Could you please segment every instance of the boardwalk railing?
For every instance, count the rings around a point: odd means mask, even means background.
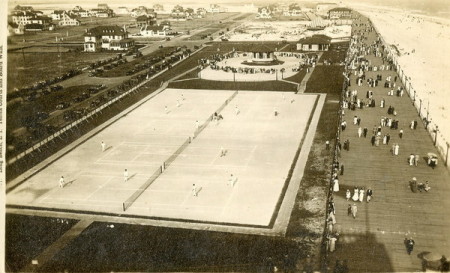
[[[421,98],[418,94],[417,89],[413,88],[411,80],[405,73],[400,64],[398,60],[399,58],[397,51],[390,46],[381,35],[380,33],[373,23],[369,20],[382,43],[384,45],[385,51],[392,60],[400,79],[404,86],[411,100],[417,111],[421,121],[425,124],[425,127],[442,157],[444,161],[441,165],[445,165],[448,168],[450,168],[448,161],[450,160],[449,155],[450,143],[445,137],[439,130],[439,125],[434,122],[430,114],[429,105],[429,99],[425,98]]]

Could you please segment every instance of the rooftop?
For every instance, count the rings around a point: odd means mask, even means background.
[[[346,11],[351,12],[352,10],[348,8],[341,7],[337,7],[337,8],[330,9],[329,12],[336,11]]]
[[[330,44],[331,42],[331,38],[325,35],[319,34],[317,34],[310,37],[303,38],[299,40],[299,43],[304,44]]]
[[[112,35],[123,35],[127,32],[124,29],[118,26],[100,26],[90,29],[88,29],[84,35],[85,36],[93,36]]]

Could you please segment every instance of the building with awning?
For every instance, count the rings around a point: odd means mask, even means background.
[[[328,51],[331,44],[331,38],[325,35],[318,34],[310,37],[303,38],[298,41],[297,46],[297,50],[308,51]]]
[[[352,10],[347,8],[342,7],[339,7],[331,9],[328,11],[328,15],[329,19],[348,19],[352,17]]]

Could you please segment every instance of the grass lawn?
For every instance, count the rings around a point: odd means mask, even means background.
[[[14,214],[6,214],[5,231],[7,235],[5,242],[5,260],[13,272],[18,272],[45,249],[49,246],[74,225],[78,222],[76,220],[66,219],[62,219],[48,218],[18,215]]]
[[[306,85],[306,89],[305,92],[333,94],[339,94],[341,93],[344,80],[343,74],[344,70],[344,66],[328,65],[320,65],[316,66],[309,80]]]
[[[244,19],[252,15],[255,15],[251,13],[246,13],[233,19],[235,21],[239,21]]]
[[[134,225],[114,224],[114,228],[106,228],[107,223],[96,223],[92,224],[67,246],[59,252],[47,263],[40,269],[44,272],[56,271],[60,272],[67,268],[69,272],[108,272],[112,271],[155,272],[161,271],[210,272],[269,272],[269,264],[276,265],[280,268],[285,263],[291,270],[300,251],[294,241],[287,238],[251,235],[245,235],[228,233]],[[286,259],[284,255],[289,255]],[[271,257],[270,262],[267,257]]]
[[[287,236],[294,236],[303,247],[307,254],[314,258],[316,264],[316,268],[320,268],[320,257],[323,250],[322,245],[322,235],[325,228],[326,206],[328,191],[329,179],[331,175],[331,166],[333,162],[333,149],[326,150],[325,145],[326,140],[330,140],[330,146],[334,148],[334,141],[336,136],[337,128],[340,93],[342,89],[342,80],[334,76],[330,80],[326,80],[329,74],[334,75],[339,72],[341,67],[335,66],[319,66],[314,69],[315,76],[313,74],[308,82],[306,93],[310,92],[314,93],[327,91],[327,97],[323,107],[312,145],[310,150],[299,190],[296,197],[295,205],[292,211],[290,220],[287,231]],[[315,88],[321,87],[319,92]],[[321,67],[325,69],[317,69]],[[328,69],[330,67],[335,69]]]
[[[67,72],[71,69],[84,67],[95,61],[109,58],[117,55],[117,53],[52,53],[15,53],[8,53],[7,77],[8,87],[7,86],[8,93],[14,90],[14,88],[19,88],[27,86],[39,81],[55,77]]]
[[[169,84],[169,88],[194,89],[200,89],[223,90],[246,90],[269,91],[297,91],[297,86],[293,84],[281,81],[275,81],[253,82],[243,82],[221,81],[214,81],[198,79],[192,79],[194,80],[189,80],[173,82]]]
[[[301,69],[298,73],[290,77],[286,78],[283,79],[289,81],[290,81],[298,83],[302,83],[301,82],[305,76],[306,74],[306,69]]]

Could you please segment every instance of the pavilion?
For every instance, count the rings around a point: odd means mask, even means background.
[[[303,38],[298,41],[297,46],[297,50],[308,51],[328,51],[331,44],[331,38],[325,35],[317,34],[310,37]]]

